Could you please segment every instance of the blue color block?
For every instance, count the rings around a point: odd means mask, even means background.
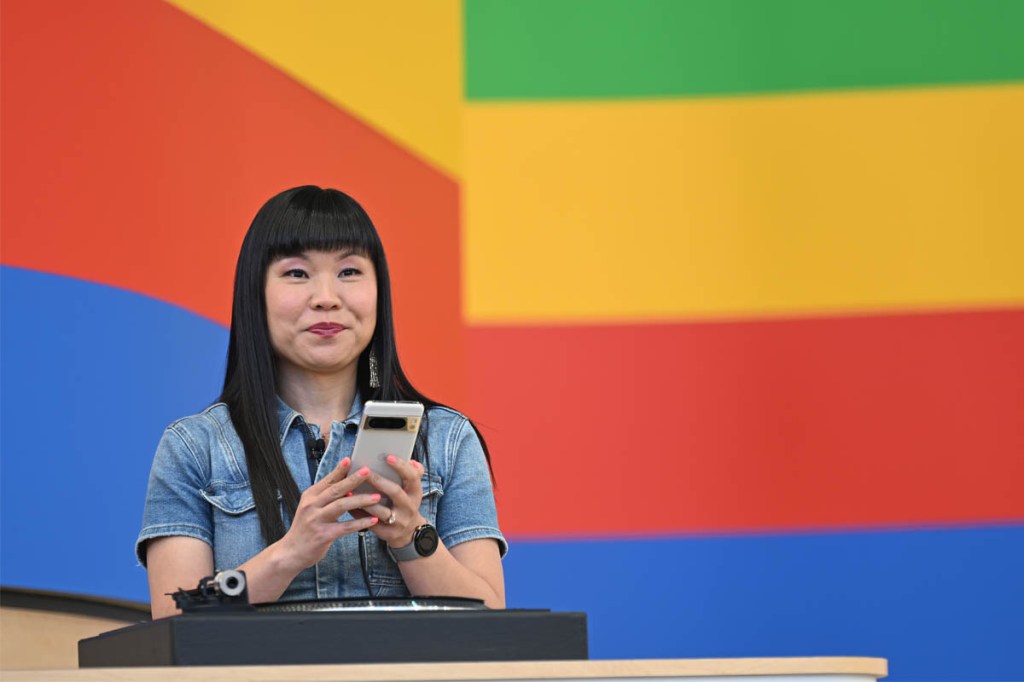
[[[0,379],[0,448],[2,476],[0,579],[4,585],[85,593],[149,601],[145,573],[135,562],[133,550],[139,527],[152,455],[165,427],[176,418],[201,410],[216,398],[222,385],[228,333],[223,327],[172,305],[111,287],[4,266],[0,270],[0,348],[3,352]]]
[[[515,542],[504,562],[509,606],[588,612],[592,658],[663,658],[850,655],[889,657],[891,680],[1024,680],[1024,526],[988,528],[619,540]]]

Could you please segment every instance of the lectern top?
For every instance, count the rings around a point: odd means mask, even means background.
[[[867,682],[885,677],[889,668],[885,658],[851,657],[809,657],[801,658],[669,659],[627,660],[398,664],[367,664],[288,666],[241,666],[93,669],[36,671],[5,671],[4,678],[10,682],[107,682],[133,680],[141,682],[206,682],[210,680],[229,682],[390,682],[500,680],[578,680],[646,678],[677,679],[715,677],[725,682],[731,678],[742,678],[747,682],[751,682],[750,677],[762,677],[768,682],[773,679],[818,678],[833,676]]]

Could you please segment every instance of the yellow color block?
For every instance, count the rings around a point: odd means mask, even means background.
[[[470,322],[529,323],[743,317],[1021,304],[1024,297],[1024,85],[697,100],[467,105],[464,177],[464,245],[465,309]]]
[[[458,176],[460,164],[460,120],[463,85],[461,3],[457,0],[362,2],[354,0],[304,0],[295,3],[276,0],[167,0],[174,5],[242,45],[313,90],[417,154],[449,175]]]

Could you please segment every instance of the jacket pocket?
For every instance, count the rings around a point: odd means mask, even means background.
[[[265,546],[251,488],[248,483],[231,483],[214,481],[201,491],[201,495],[210,505],[212,519],[214,564],[216,570],[235,569],[261,551]]]
[[[229,515],[239,515],[255,509],[254,497],[249,483],[228,483],[220,481],[214,481],[201,491],[203,498],[214,507]]]

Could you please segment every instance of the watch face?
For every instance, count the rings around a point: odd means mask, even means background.
[[[439,543],[438,533],[434,527],[430,525],[423,525],[417,529],[414,539],[415,548],[418,554],[423,557],[431,556],[436,550]]]

